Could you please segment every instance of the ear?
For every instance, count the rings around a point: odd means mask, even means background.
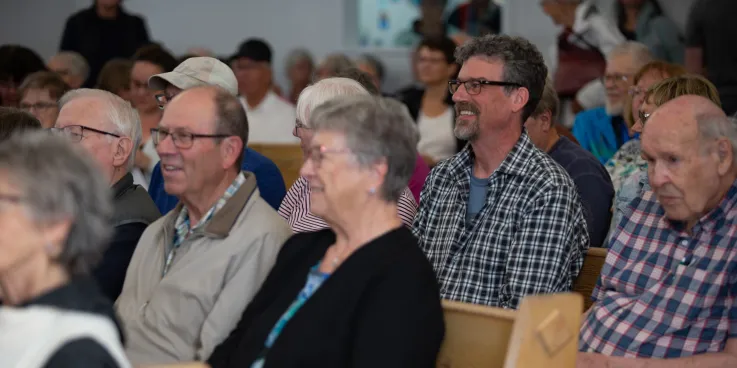
[[[512,111],[516,113],[521,111],[526,105],[529,100],[530,95],[528,88],[520,87],[513,91],[511,95],[512,101]]]
[[[382,158],[373,164],[370,168],[370,178],[367,182],[369,185],[369,189],[373,189],[378,192],[379,188],[384,184],[388,170],[388,164],[386,159]]]
[[[540,127],[543,132],[547,133],[552,129],[554,129],[553,124],[552,116],[550,111],[546,111],[538,117],[541,123],[541,127]]]
[[[43,237],[48,248],[46,250],[52,259],[56,259],[61,254],[72,226],[72,222],[71,218],[66,218],[44,226],[42,227]]]
[[[226,169],[233,166],[238,159],[243,153],[243,144],[240,138],[232,136],[230,137],[224,138],[220,145],[221,156],[223,159],[223,168]]]
[[[118,139],[118,142],[115,147],[115,151],[113,155],[113,166],[115,167],[126,166],[128,162],[129,158],[133,151],[134,147],[131,139],[127,137],[122,137]]]
[[[731,144],[727,138],[721,138],[717,140],[716,147],[716,152],[718,160],[718,173],[723,176],[727,174],[732,168],[734,164],[734,160],[732,148]]]

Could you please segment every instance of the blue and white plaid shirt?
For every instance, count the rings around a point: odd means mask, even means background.
[[[592,294],[595,304],[582,325],[578,350],[614,356],[651,358],[676,358],[723,350],[726,340],[737,337],[737,187],[735,183],[717,208],[701,218],[689,234],[681,224],[671,222],[664,217],[664,211],[651,190],[633,201],[613,234],[600,278]]]
[[[527,135],[523,134],[515,146],[489,179],[486,202],[480,212],[469,222],[466,217],[473,163],[473,152],[470,145],[453,157],[438,164],[427,178],[421,196],[420,207],[415,219],[413,231],[433,267],[440,282],[442,298],[456,301],[515,309],[525,295],[569,291],[582,265],[584,255],[589,245],[587,228],[577,190],[570,176],[554,160],[534,146]]]

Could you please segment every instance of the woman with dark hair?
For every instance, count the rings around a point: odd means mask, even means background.
[[[150,130],[156,127],[161,119],[163,111],[160,107],[156,98],[157,91],[150,88],[147,80],[155,75],[172,71],[177,65],[177,59],[160,45],[156,44],[150,44],[139,49],[133,57],[133,65],[130,72],[130,97],[132,105],[137,110],[141,120],[142,136],[141,145],[135,157],[135,168],[133,172],[135,183],[147,189],[152,171],[159,159],[150,136]]]
[[[674,22],[664,15],[656,0],[618,0],[616,7],[617,24],[620,31],[627,39],[646,44],[657,59],[679,64],[683,64],[684,60],[685,45],[684,40]]]
[[[0,143],[8,139],[15,134],[28,131],[41,130],[42,128],[40,121],[31,114],[16,108],[6,107],[0,107]]]
[[[25,47],[17,45],[4,45],[0,47],[0,106],[4,106],[17,107],[20,101],[20,97],[18,94],[18,88],[23,81],[28,75],[38,71],[46,70],[43,60],[33,51]]]
[[[455,112],[453,106],[452,97],[448,89],[448,82],[456,76],[459,69],[454,58],[455,42],[446,37],[440,38],[431,38],[423,40],[417,48],[416,66],[418,71],[418,80],[423,84],[424,88],[410,87],[398,92],[398,99],[405,103],[418,126],[420,133],[420,140],[418,144],[418,150],[429,166],[433,166],[438,162],[451,156],[460,150],[465,143],[456,139],[453,132],[455,121]]]

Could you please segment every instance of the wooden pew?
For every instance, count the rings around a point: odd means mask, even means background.
[[[252,149],[260,153],[273,161],[281,172],[288,190],[299,177],[299,172],[303,163],[303,154],[299,144],[265,144],[254,143],[247,145]]]
[[[573,285],[573,290],[584,297],[584,311],[588,310],[592,304],[591,297],[594,288],[599,278],[607,253],[607,248],[591,247],[587,253],[581,270]]]
[[[518,311],[447,301],[443,301],[446,335],[437,362],[437,368],[461,368],[474,367],[497,368],[574,368],[576,359],[579,327],[582,314],[582,297],[574,293],[529,296],[524,299]]]

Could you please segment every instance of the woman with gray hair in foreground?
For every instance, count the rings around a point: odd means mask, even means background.
[[[112,305],[98,290],[96,284],[86,276],[100,257],[108,241],[111,230],[112,205],[108,186],[89,157],[64,139],[39,130],[14,136],[0,145],[0,234],[0,285],[5,306],[0,307],[0,367],[130,367],[122,348],[120,330],[116,323]]]
[[[433,367],[444,335],[444,325],[438,287],[433,270],[410,230],[403,226],[397,212],[397,201],[414,169],[418,132],[404,106],[397,101],[369,96],[351,96],[334,99],[314,109],[310,122],[314,132],[302,170],[312,189],[312,211],[328,223],[331,229],[295,235],[285,243],[271,272],[230,336],[215,350],[209,361],[213,368],[259,367]]]

